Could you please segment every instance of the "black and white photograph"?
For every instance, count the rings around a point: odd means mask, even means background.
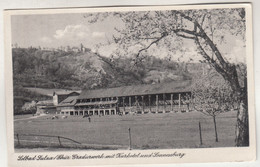
[[[184,158],[188,153],[179,150],[201,150],[205,151],[219,149],[235,149],[252,149],[251,154],[255,155],[255,141],[254,108],[252,62],[251,6],[247,4],[233,5],[206,5],[182,7],[167,6],[161,7],[139,7],[67,9],[53,10],[9,11],[9,17],[10,47],[10,88],[7,92],[11,98],[12,110],[8,111],[11,145],[14,152],[22,155],[16,159],[21,161],[34,160],[28,153],[50,153],[63,152],[67,153],[82,152],[87,154],[73,155],[76,159],[87,159],[88,153],[94,153],[102,151],[117,152],[111,158],[129,158],[153,157],[158,158],[173,157]],[[36,157],[40,160],[53,160],[57,157]],[[169,154],[164,151],[173,151]]]

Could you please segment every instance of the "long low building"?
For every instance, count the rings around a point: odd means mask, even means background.
[[[100,89],[92,90],[83,90],[79,96],[70,96],[57,105],[60,114],[73,115],[107,115],[126,114],[130,114],[134,113],[138,114],[155,113],[183,112],[189,110],[189,104],[188,100],[191,94],[191,80],[185,81],[177,81],[168,83],[139,85],[129,86],[125,86],[113,88]]]

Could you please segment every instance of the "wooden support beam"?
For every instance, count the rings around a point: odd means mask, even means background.
[[[179,106],[179,111],[180,113],[181,105],[181,94],[179,94],[179,98],[178,103],[179,103],[178,108]]]
[[[123,101],[123,109],[125,112],[125,97],[122,97]]]
[[[163,94],[163,112],[167,111],[166,110],[166,96],[167,95]]]
[[[171,111],[173,111],[173,94],[171,94]]]
[[[159,98],[157,94],[156,96],[156,113],[158,113],[159,107]]]
[[[149,110],[151,113],[151,95],[148,95],[149,105]]]
[[[142,100],[142,113],[144,113],[145,106],[144,101],[144,96],[141,96]]]
[[[135,103],[137,114],[140,106],[138,106],[139,104],[138,100],[138,96],[135,96]]]
[[[116,108],[114,112],[114,115],[116,115],[116,114],[119,109],[119,99],[120,98],[116,97],[117,103],[116,104]]]

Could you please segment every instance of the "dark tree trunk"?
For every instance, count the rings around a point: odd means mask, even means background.
[[[214,123],[215,135],[215,139],[216,137],[215,141],[218,142],[218,137],[216,123],[216,116],[214,115],[213,117]]]
[[[247,98],[247,94],[245,93],[242,98],[240,102],[240,103],[237,115],[236,135],[236,140],[235,140],[237,148],[238,147],[249,146],[249,132],[248,115],[248,109]]]
[[[227,68],[230,70],[225,70],[229,72],[227,73],[219,73],[229,82],[232,89],[237,95],[238,98],[239,96],[239,106],[237,115],[236,132],[236,137],[235,142],[237,147],[249,146],[249,133],[248,114],[248,107],[247,98],[248,100],[247,93],[247,77],[244,78],[244,87],[240,86],[238,79],[237,70],[236,72],[236,68],[234,65]],[[215,69],[218,71],[216,68]]]

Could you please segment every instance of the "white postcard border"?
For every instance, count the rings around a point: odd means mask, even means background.
[[[252,13],[251,4],[210,5],[164,6],[136,7],[110,8],[84,8],[62,9],[51,9],[29,10],[9,10],[4,12],[5,25],[4,29],[5,33],[5,75],[6,95],[5,99],[6,103],[8,150],[9,164],[12,166],[36,166],[68,165],[66,166],[75,165],[92,165],[127,164],[158,164],[173,163],[216,162],[251,161],[255,160],[256,152],[255,118],[255,107],[254,88],[253,53],[252,30]],[[185,9],[189,8],[194,9],[205,8],[209,9],[216,8],[230,8],[232,7],[245,7],[247,15],[246,14],[247,27],[246,31],[247,55],[248,79],[248,100],[250,135],[250,147],[232,148],[203,148],[189,149],[145,150],[127,150],[105,151],[93,151],[53,152],[31,153],[15,153],[14,150],[13,125],[13,92],[12,87],[13,83],[12,76],[12,67],[11,44],[11,15],[38,14],[71,13],[90,12],[113,11],[118,10],[122,11],[135,10],[156,10],[160,9],[164,10],[171,9]],[[185,153],[184,158],[175,158],[171,157],[155,158],[132,158],[91,159],[85,160],[63,160],[29,161],[17,161],[18,156],[23,155],[27,155],[32,156],[37,155],[46,155],[52,157],[60,154],[71,156],[74,154],[82,155],[86,154],[91,155],[95,155],[104,153],[110,155],[116,153],[124,153],[139,154],[137,153],[148,154],[153,152],[168,153],[174,153],[175,151],[178,153]],[[216,155],[225,155],[223,156],[214,156]]]

